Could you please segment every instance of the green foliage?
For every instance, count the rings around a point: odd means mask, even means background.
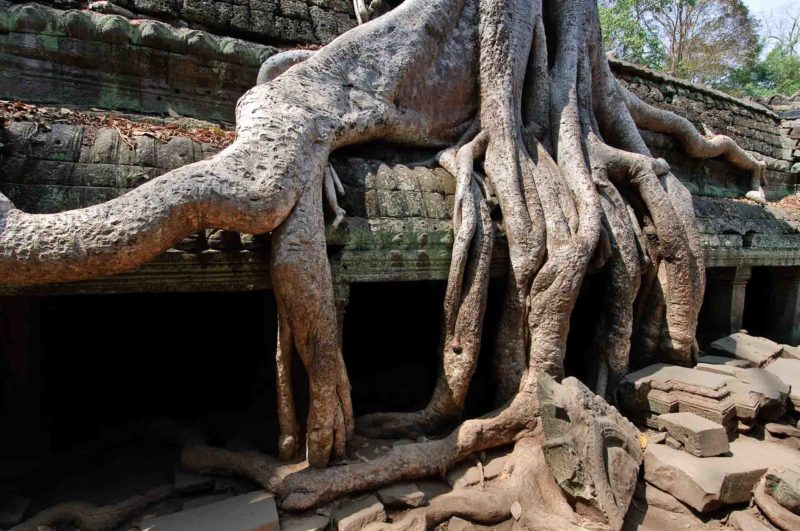
[[[742,0],[600,0],[600,14],[606,48],[621,59],[645,65],[698,83],[719,84],[731,78],[733,72],[753,62],[759,51],[758,24]]]
[[[666,49],[659,37],[658,33],[645,26],[642,14],[650,4],[659,3],[665,0],[606,0],[600,2],[600,18],[605,48],[619,58],[623,60],[647,66],[654,69],[662,69],[666,58]]]
[[[782,47],[776,47],[768,53],[764,59],[757,59],[739,69],[734,70],[729,77],[716,86],[721,89],[736,95],[752,97],[767,97],[778,93],[788,95],[792,95],[800,90],[800,56]]]

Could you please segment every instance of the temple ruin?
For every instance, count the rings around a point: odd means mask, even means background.
[[[445,492],[490,492],[495,482],[541,473],[514,462],[514,453],[543,452],[566,499],[581,519],[569,522],[573,527],[619,528],[627,511],[624,529],[662,529],[706,525],[708,529],[800,529],[800,513],[800,94],[763,102],[744,100],[612,58],[607,62],[619,83],[643,102],[686,118],[705,136],[726,135],[764,167],[765,184],[753,183],[752,171],[720,158],[693,158],[675,135],[639,127],[646,146],[690,192],[705,266],[705,290],[696,326],[697,356],[689,368],[632,345],[628,372],[615,388],[615,409],[597,397],[594,413],[639,430],[642,467],[624,451],[608,453],[606,467],[623,469],[635,481],[622,487],[610,480],[616,504],[613,510],[589,493],[565,444],[562,412],[575,415],[597,377],[593,345],[611,275],[606,262],[590,260],[569,324],[562,374],[573,387],[569,401],[543,384],[545,445],[531,449],[525,442],[478,452],[435,477],[405,479],[293,511],[266,495],[259,478],[226,478],[181,467],[181,450],[193,444],[278,456],[280,452],[275,369],[279,312],[271,283],[271,237],[210,228],[196,232],[136,269],[85,280],[25,285],[0,279],[0,449],[0,529],[22,529],[50,507],[77,500],[123,512],[116,529],[270,529],[388,529]],[[359,25],[358,5],[348,0],[159,0],[0,2],[0,197],[27,214],[50,214],[102,204],[178,168],[216,156],[232,143],[237,100],[254,86],[263,62],[289,49],[318,50]],[[325,229],[340,348],[349,377],[355,418],[386,411],[415,411],[425,407],[438,384],[443,317],[455,243],[453,211],[461,199],[456,178],[436,158],[441,149],[376,140],[333,150],[329,162],[342,186],[337,205],[347,213],[339,224],[327,208]],[[503,387],[493,378],[492,355],[512,259],[504,229],[493,233],[481,354],[464,401],[463,420],[490,413]],[[501,515],[479,522],[466,509],[435,523],[437,529],[536,529],[519,517],[529,506],[516,498]],[[421,433],[417,440],[355,437],[344,463],[371,463],[406,445],[439,439]],[[299,419],[309,410],[308,376],[298,369],[291,376]],[[402,2],[360,2],[374,20]],[[498,199],[488,194],[491,215],[500,228]],[[747,194],[761,188],[766,202]],[[84,520],[74,528],[94,529]]]

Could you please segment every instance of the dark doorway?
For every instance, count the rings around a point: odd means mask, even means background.
[[[772,292],[774,288],[772,284],[772,276],[768,267],[753,267],[750,279],[748,281],[746,289],[743,319],[743,328],[748,331],[750,335],[768,337],[770,329],[769,319],[775,314]]]

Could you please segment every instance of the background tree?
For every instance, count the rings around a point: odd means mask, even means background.
[[[620,53],[620,58],[663,69],[667,73],[699,83],[714,84],[725,78],[732,70],[743,67],[758,54],[758,23],[741,0],[605,0],[601,9],[601,18],[606,34],[606,48]]]
[[[738,95],[753,97],[765,97],[778,93],[790,95],[800,92],[800,5],[792,3],[782,8],[776,20],[765,22],[762,41],[759,43],[758,52],[748,63],[732,71],[729,76],[718,84],[719,88]]]
[[[765,33],[768,44],[772,44],[777,48],[783,50],[785,54],[796,57],[800,56],[800,4],[794,2],[784,5],[779,11],[779,13],[774,13],[773,18],[766,23],[766,31]]]
[[[692,157],[722,157],[751,172],[751,188],[760,196],[765,167],[724,136],[702,137],[688,120],[645,103],[616,81],[604,55],[596,0],[407,0],[394,10],[346,33],[296,65],[296,54],[238,101],[236,142],[214,157],[170,171],[111,201],[83,209],[44,215],[23,213],[0,194],[0,281],[20,285],[77,280],[129,270],[161,254],[191,233],[211,228],[271,236],[270,266],[279,319],[279,414],[281,456],[289,458],[304,447],[308,463],[280,466],[259,453],[188,447],[182,454],[182,465],[197,472],[247,475],[278,496],[285,510],[304,510],[354,492],[374,490],[392,482],[440,475],[473,453],[514,444],[514,473],[483,491],[454,491],[404,515],[390,529],[428,529],[456,514],[487,525],[507,520],[516,501],[524,508],[519,524],[536,530],[620,529],[636,484],[642,450],[637,430],[606,401],[627,371],[632,340],[638,354],[690,366],[697,358],[696,328],[705,285],[703,253],[690,194],[663,159],[653,157],[639,129],[674,135]],[[443,311],[439,380],[427,407],[417,412],[378,413],[354,420],[346,368],[339,344],[323,209],[336,198],[328,158],[338,149],[378,141],[436,150],[436,162],[455,179],[452,257]],[[507,285],[492,352],[499,395],[497,409],[478,418],[463,420],[465,399],[480,353],[496,219],[500,217],[508,248]],[[563,372],[571,316],[590,264],[607,272],[607,286],[596,329],[581,331],[595,336],[591,389]],[[344,460],[355,429],[371,437],[418,439],[377,459],[325,468],[331,460]],[[292,350],[297,353],[309,377],[309,409],[303,438],[288,379]],[[85,507],[71,507],[23,528],[32,529],[85,514]],[[489,213],[496,197],[499,217]]]
[[[611,52],[618,58],[659,70],[663,68],[666,58],[666,49],[660,38],[659,34],[646,24],[646,14],[651,5],[661,0],[601,0],[599,5],[601,25],[603,29],[603,41],[606,50]]]

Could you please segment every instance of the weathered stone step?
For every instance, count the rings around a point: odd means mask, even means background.
[[[645,479],[650,483],[667,492],[699,512],[706,513],[727,505],[749,502],[753,489],[771,466],[790,466],[800,464],[800,452],[772,443],[741,437],[730,443],[730,456],[699,458],[681,450],[675,450],[665,445],[652,445],[647,448],[644,465]]]
[[[698,457],[711,457],[726,454],[729,450],[729,444],[727,434],[724,427],[707,419],[698,416],[692,413],[670,413],[659,416],[658,421],[662,429],[681,443],[686,451]]]

